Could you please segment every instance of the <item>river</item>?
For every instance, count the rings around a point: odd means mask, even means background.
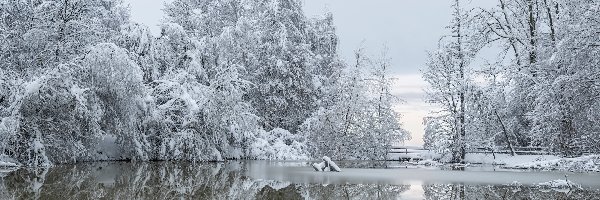
[[[138,163],[116,162],[83,163],[72,165],[60,165],[47,169],[23,169],[0,172],[0,199],[487,199],[600,199],[600,174],[596,173],[546,172],[540,171],[506,170],[495,167],[470,167],[460,170],[441,169],[437,167],[422,167],[410,166],[392,162],[338,162],[343,172],[314,172],[309,162],[241,161],[230,161],[219,163],[157,162]],[[565,179],[580,184],[579,188],[565,189],[542,187],[538,183]]]

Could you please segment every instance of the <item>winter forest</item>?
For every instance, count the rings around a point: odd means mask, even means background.
[[[217,161],[233,159],[300,160],[328,155],[340,159],[383,160],[393,142],[410,138],[398,120],[399,114],[390,106],[400,100],[390,94],[389,59],[384,52],[381,57],[371,58],[361,49],[356,50],[354,61],[346,63],[340,60],[337,51],[338,42],[331,14],[320,18],[306,18],[299,0],[248,1],[244,0],[176,0],[165,5],[165,19],[158,37],[152,35],[146,25],[134,23],[130,19],[128,7],[120,0],[1,0],[0,9],[0,154],[28,166],[47,166],[85,161],[120,160],[152,161],[157,160],[198,161]]]
[[[327,155],[338,160],[384,160],[394,144],[412,138],[400,121],[402,116],[392,106],[403,100],[392,94],[391,58],[385,49],[373,56],[361,48],[355,49],[354,60],[342,60],[338,52],[339,42],[332,13],[313,19],[306,16],[300,0],[172,0],[163,9],[165,16],[158,36],[151,33],[147,25],[132,22],[127,4],[120,0],[0,0],[0,158],[33,167],[89,161],[131,160],[136,161],[217,161],[242,159],[255,160],[308,160]],[[439,154],[442,162],[464,163],[466,154],[481,149],[514,153],[516,148],[537,149],[563,158],[600,153],[600,7],[598,0],[499,0],[494,8],[471,7],[455,0],[447,29],[452,34],[439,38],[439,48],[428,51],[428,60],[423,61],[423,77],[428,84],[426,101],[441,108],[425,119],[424,148]],[[490,49],[499,50],[491,59],[483,59],[482,52]]]
[[[563,157],[577,157],[583,154],[600,154],[600,57],[600,2],[596,0],[498,0],[496,7],[486,9],[464,6],[463,1],[455,0],[452,7],[453,17],[449,26],[451,34],[440,39],[439,49],[430,52],[423,76],[429,84],[429,101],[441,105],[442,110],[426,120],[425,147],[441,153],[446,161],[461,162],[467,153],[476,149],[506,150],[514,156],[516,147],[531,147]],[[491,46],[501,50],[498,55],[482,64],[476,63],[481,51]]]

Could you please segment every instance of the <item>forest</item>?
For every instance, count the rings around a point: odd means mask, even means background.
[[[466,154],[477,149],[484,149],[509,152],[514,156],[516,148],[528,148],[565,157],[576,157],[582,155],[600,153],[600,57],[600,2],[596,0],[498,0],[497,5],[491,8],[474,8],[459,0],[454,0],[452,20],[448,27],[451,34],[439,39],[439,49],[430,52],[422,77],[430,84],[428,91],[428,101],[441,106],[440,112],[434,114],[426,120],[425,147],[444,155],[443,160],[462,163]],[[500,49],[498,54],[482,63],[483,52],[491,48]]]
[[[0,0],[0,159],[32,167],[43,167],[65,163],[117,160],[150,161],[217,161],[241,159],[274,160],[309,160],[327,155],[337,160],[384,160],[393,143],[412,138],[400,122],[401,115],[392,107],[402,101],[390,92],[393,86],[391,59],[385,49],[376,57],[362,48],[355,49],[354,60],[341,60],[333,13],[311,18],[305,15],[301,0],[175,0],[165,4],[160,33],[151,33],[149,26],[131,21],[130,7],[121,0]],[[453,0],[451,20],[447,28],[449,34],[440,38],[438,48],[428,52],[428,60],[423,61],[422,77],[428,84],[426,101],[441,108],[425,119],[424,148],[439,154],[443,162],[465,162],[466,153],[481,150],[514,154],[521,148],[566,157],[574,157],[600,153],[600,22],[600,3],[596,0],[498,0],[494,7],[478,7],[459,0]]]
[[[128,6],[120,0],[0,0],[0,157],[33,167],[88,161],[119,160],[147,161],[162,160],[189,161],[219,161],[233,159],[308,159],[328,155],[337,159],[383,159],[393,142],[411,138],[398,120],[400,116],[391,106],[400,99],[390,94],[391,78],[388,74],[390,60],[384,53],[374,59],[361,49],[356,50],[355,60],[347,63],[340,59],[337,52],[338,40],[331,13],[315,19],[304,16],[301,0],[248,1],[244,0],[175,0],[165,5],[165,18],[159,34],[153,35],[145,24],[132,23]]]

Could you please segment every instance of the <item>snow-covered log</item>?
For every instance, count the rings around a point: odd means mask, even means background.
[[[328,171],[341,172],[341,170],[329,157],[325,156],[321,159],[323,159],[323,162],[319,163],[313,163],[312,167],[317,171]]]
[[[326,169],[325,162],[320,162],[322,163],[313,163],[313,165],[312,165],[315,170],[318,171],[324,171],[325,167]]]
[[[325,156],[324,155],[323,160],[325,163],[326,161],[328,168],[329,166],[330,171],[341,172],[341,169],[338,167],[336,163],[332,161],[329,157]]]

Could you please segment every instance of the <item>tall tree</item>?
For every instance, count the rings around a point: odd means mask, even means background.
[[[467,14],[465,14],[459,0],[456,0],[452,6],[453,12],[453,17],[450,27],[452,40],[448,41],[441,40],[440,44],[441,48],[436,52],[430,53],[427,68],[423,75],[424,79],[429,83],[430,87],[429,96],[431,101],[442,105],[443,110],[448,113],[453,120],[452,134],[451,138],[452,142],[451,148],[453,153],[452,162],[463,162],[466,151],[466,140],[465,142],[467,121],[466,112],[467,91],[469,82],[467,75],[470,61],[474,54],[477,50],[472,48],[466,39],[467,30]]]

